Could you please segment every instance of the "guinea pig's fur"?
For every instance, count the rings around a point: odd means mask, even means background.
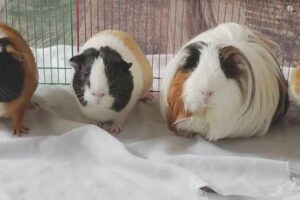
[[[13,123],[12,125],[14,133],[19,135],[22,133],[28,132],[29,129],[23,126],[23,115],[28,107],[32,106],[31,101],[32,96],[38,85],[38,73],[36,64],[32,52],[26,42],[18,32],[5,24],[0,23],[0,117],[11,118]]]
[[[278,45],[261,34],[257,35],[246,27],[233,23],[224,23],[197,36],[183,46],[166,68],[162,79],[161,94],[161,110],[163,115],[172,128],[177,134],[189,137],[197,132],[209,140],[217,140],[222,138],[243,137],[247,137],[257,135],[264,135],[268,130],[271,123],[283,117],[286,112],[288,105],[288,101],[287,84],[283,76],[278,63],[274,55],[274,48]],[[174,80],[179,73],[187,73],[190,75],[183,79],[181,83],[174,84]],[[180,112],[174,112],[174,102],[179,102],[182,101]],[[180,95],[172,95],[173,90],[182,91]],[[186,114],[182,114],[183,110]]]
[[[106,30],[96,34],[85,43],[81,49],[79,54],[70,59],[70,64],[74,67],[75,71],[72,84],[82,111],[87,118],[102,125],[102,127],[112,133],[116,133],[120,132],[123,124],[128,115],[139,99],[147,96],[152,84],[153,75],[151,66],[146,57],[133,38],[124,32],[112,30]]]
[[[295,103],[296,107],[296,115],[292,118],[290,120],[291,123],[299,124],[300,122],[300,58],[295,61],[295,68],[293,69],[290,83],[290,87],[289,91],[290,93],[291,101]]]

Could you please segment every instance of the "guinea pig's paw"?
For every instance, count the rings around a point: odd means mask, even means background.
[[[14,126],[13,128],[13,131],[14,135],[20,136],[24,133],[27,133],[25,134],[29,133],[29,131],[30,129],[22,125],[18,126]]]
[[[192,138],[195,137],[196,133],[194,132],[184,131],[180,130],[182,131],[178,131],[174,134],[180,137],[188,138]]]
[[[121,132],[122,130],[122,126],[120,124],[110,123],[104,123],[103,127],[101,127],[112,134],[116,135],[117,134]]]
[[[93,124],[101,128],[103,128],[104,124],[104,122],[98,122],[96,123],[90,122],[90,124]]]
[[[146,95],[144,95],[141,99],[140,97],[139,101],[147,102],[151,102],[155,100],[156,99],[154,94],[150,92],[147,92]]]
[[[15,113],[11,116],[12,122],[13,131],[14,135],[18,135],[19,136],[24,133],[28,133],[29,132],[29,128],[28,128],[24,126],[23,125],[23,119],[22,114],[18,113]]]
[[[293,117],[295,118],[290,118],[289,121],[290,123],[295,124],[300,124],[300,118],[298,117]]]
[[[30,109],[36,109],[41,106],[40,105],[38,102],[34,101],[30,102],[30,103],[28,107]]]

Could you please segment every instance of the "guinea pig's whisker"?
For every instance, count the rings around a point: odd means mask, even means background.
[[[115,94],[112,96],[116,99],[121,98],[121,95],[117,95]]]
[[[2,96],[7,97],[7,98],[11,96],[12,94],[6,92],[2,90],[2,92],[0,89],[0,91],[2,95]]]
[[[1,88],[0,86],[0,91],[8,92],[8,93],[16,95],[17,93],[8,89],[4,88]]]
[[[83,91],[74,91],[77,93],[83,93]]]
[[[85,94],[81,93],[76,93],[76,95],[83,96]]]
[[[83,90],[79,88],[78,88],[73,89],[77,92],[83,92]]]
[[[122,96],[118,95],[114,96],[114,98],[115,100],[120,102],[121,100],[122,102],[121,98],[122,100]]]
[[[120,99],[116,98],[114,100],[118,102],[122,102]]]
[[[3,99],[5,99],[5,97],[0,90],[0,97]]]
[[[77,96],[84,96],[84,93],[82,92],[75,92]]]
[[[84,96],[80,96],[78,95],[76,96],[80,99],[84,99]]]
[[[83,96],[84,94],[84,92],[83,91],[79,91],[75,90],[76,95]]]
[[[2,99],[3,97],[4,102],[5,101],[9,99],[9,96],[7,94],[0,91],[0,95]]]
[[[1,93],[4,100],[8,100],[12,98],[14,96],[16,96],[14,94],[3,91],[0,90]]]

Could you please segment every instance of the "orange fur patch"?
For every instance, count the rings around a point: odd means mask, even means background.
[[[184,83],[190,75],[190,73],[184,72],[177,72],[170,87],[168,95],[168,106],[169,104],[168,111],[166,117],[168,126],[172,131],[176,132],[176,128],[174,127],[174,123],[179,120],[186,118],[190,115],[189,114],[185,112],[184,105],[182,98],[183,87]]]
[[[296,95],[300,95],[300,59],[297,59],[295,63],[296,63],[296,67],[293,72],[292,77],[291,84],[293,87],[293,91],[295,94]]]

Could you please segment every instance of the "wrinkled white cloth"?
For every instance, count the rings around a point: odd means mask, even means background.
[[[64,200],[103,199],[130,199],[134,200],[147,199],[151,200],[156,199],[176,199],[181,200],[188,196],[191,199],[200,199],[198,188],[202,183],[196,175],[181,168],[168,164],[157,162],[153,162],[134,156],[127,151],[122,144],[107,133],[94,126],[87,126],[72,130],[61,136],[54,136],[30,138],[3,142],[0,145],[0,178],[1,182],[0,197],[1,200],[9,199],[44,200],[60,199]]]
[[[68,86],[40,86],[35,97],[40,104],[39,108],[27,112],[25,118],[25,124],[31,128],[30,134],[19,137],[11,135],[9,121],[1,121],[0,126],[0,200],[18,199],[31,200],[64,199],[62,200],[97,199],[115,200],[120,199],[147,199],[151,200],[184,199],[192,200],[197,199],[241,199],[280,199],[288,200],[299,199],[300,192],[298,187],[300,171],[299,126],[290,124],[286,121],[273,127],[266,136],[243,139],[231,139],[210,143],[200,137],[192,139],[187,139],[174,136],[168,129],[161,117],[157,102],[144,103],[140,101],[129,117],[125,124],[123,132],[115,137],[96,126],[88,124],[81,115]]]

